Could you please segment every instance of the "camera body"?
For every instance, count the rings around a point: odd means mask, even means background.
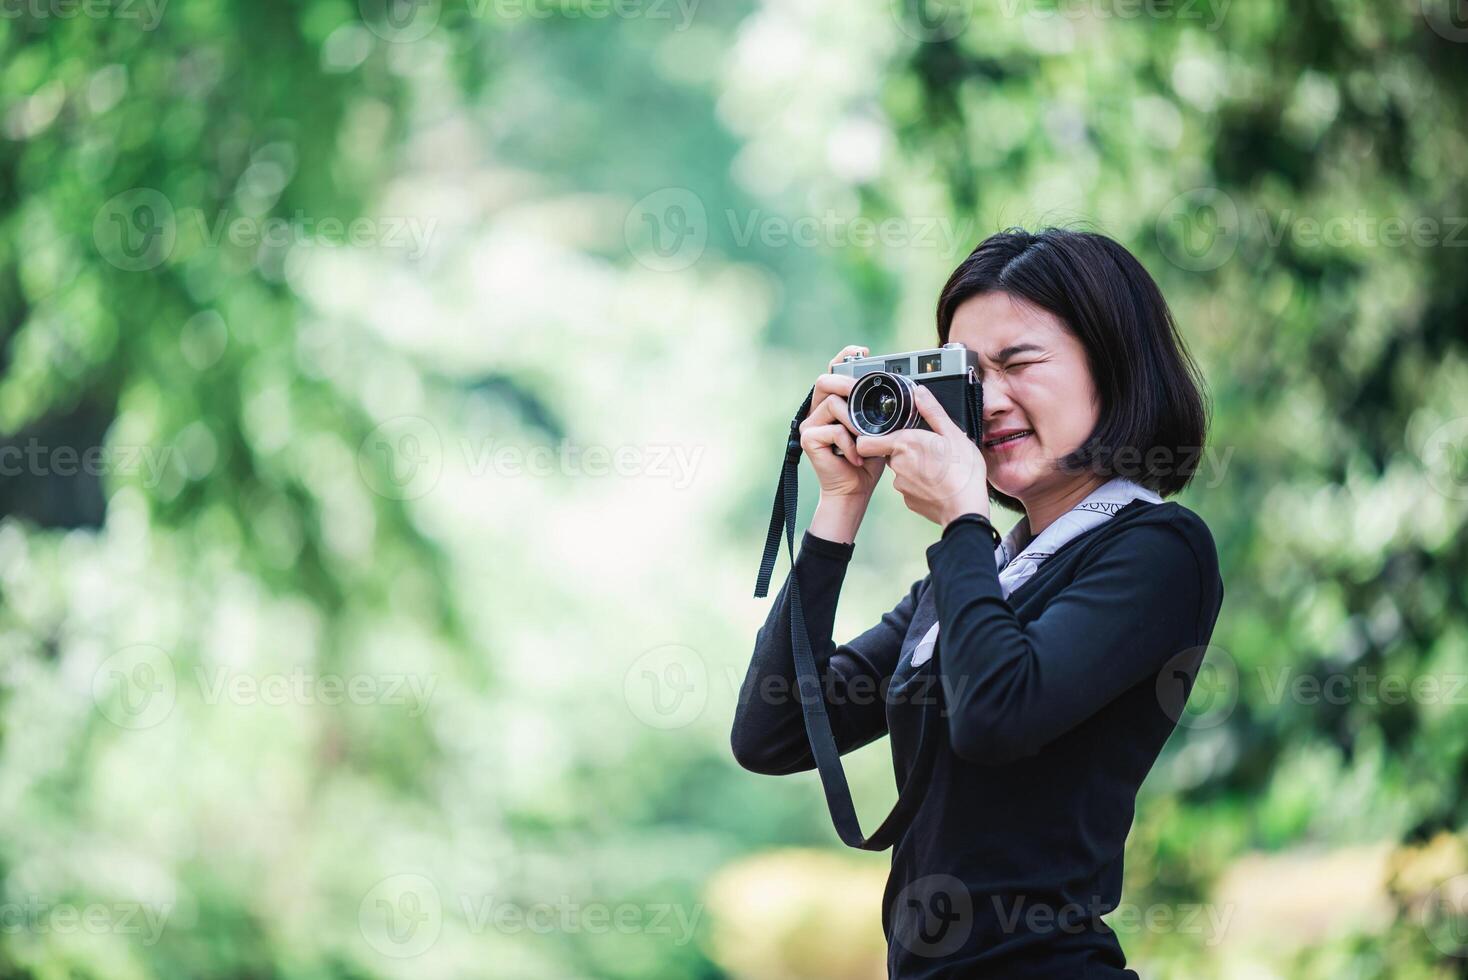
[[[915,388],[919,385],[928,388],[951,418],[962,427],[977,445],[982,440],[982,391],[978,354],[957,343],[947,343],[940,347],[894,354],[864,357],[849,355],[832,367],[832,373],[854,377],[857,381],[847,400],[852,426],[859,435],[883,435],[906,428],[931,429],[915,408]]]

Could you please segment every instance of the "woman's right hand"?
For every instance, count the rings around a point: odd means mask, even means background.
[[[800,425],[800,445],[816,473],[820,484],[822,498],[840,498],[864,505],[874,491],[886,464],[885,455],[863,460],[857,452],[854,435],[849,427],[850,418],[846,399],[857,379],[826,372],[816,380],[810,414]],[[869,355],[869,348],[849,344],[830,361],[832,368],[850,354]]]

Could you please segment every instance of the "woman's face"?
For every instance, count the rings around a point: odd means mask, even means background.
[[[1002,492],[1023,502],[1089,476],[1055,469],[1054,462],[1079,447],[1092,432],[1099,418],[1099,403],[1084,347],[1055,315],[1006,293],[992,292],[973,296],[957,307],[948,338],[979,354],[983,373],[984,454],[990,483]],[[1028,435],[993,446],[989,441],[1005,431],[1028,430]]]

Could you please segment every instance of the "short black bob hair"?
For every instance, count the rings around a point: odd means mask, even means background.
[[[1178,333],[1174,318],[1154,280],[1132,254],[1112,239],[1095,233],[1048,227],[1035,233],[1012,227],[984,239],[955,270],[943,288],[937,307],[938,342],[946,344],[955,312],[964,301],[985,293],[1004,293],[1054,314],[1082,342],[1101,404],[1097,426],[1081,446],[1057,462],[1057,469],[1128,478],[1166,497],[1180,492],[1194,476],[1203,451],[1208,421],[1202,377]],[[1023,504],[989,485],[991,500],[1022,514]]]

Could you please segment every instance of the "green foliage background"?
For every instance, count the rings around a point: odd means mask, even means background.
[[[1121,933],[1144,976],[1453,976],[1464,960],[1468,737],[1458,685],[1468,672],[1468,289],[1463,161],[1468,158],[1468,23],[1448,0],[1246,2],[744,3],[267,0],[202,4],[27,0],[0,19],[0,462],[0,572],[0,974],[20,977],[881,976],[878,855],[837,855],[814,776],[769,780],[739,771],[726,749],[736,690],[766,603],[749,598],[786,422],[814,376],[845,342],[902,350],[929,344],[937,287],[979,238],[1007,224],[1093,226],[1128,244],[1159,280],[1211,385],[1210,453],[1183,502],[1207,518],[1220,548],[1228,594],[1203,683],[1142,794],[1127,860],[1127,901],[1150,908],[1212,903],[1242,916],[1218,938],[1167,928]],[[918,576],[935,528],[879,492],[843,595],[838,632],[862,630]],[[857,931],[820,898],[785,940],[752,911],[848,873],[870,919]],[[852,775],[869,821],[893,796],[885,745],[855,754]],[[553,905],[626,912],[634,926],[532,928],[513,914]],[[387,909],[422,913],[418,933],[394,932]],[[772,865],[759,855],[791,843],[813,849]],[[536,446],[560,455],[544,473],[526,469]],[[1387,676],[1419,692],[1392,698]]]

